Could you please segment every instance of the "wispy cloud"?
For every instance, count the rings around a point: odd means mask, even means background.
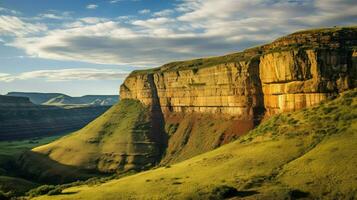
[[[156,17],[165,17],[169,16],[174,13],[174,10],[170,9],[165,9],[163,10],[162,10],[158,12],[153,13],[153,16]]]
[[[110,1],[109,2],[109,3],[114,4],[119,2],[123,0],[112,0]]]
[[[33,33],[35,33],[47,30],[47,26],[45,24],[39,23],[32,23],[26,22],[15,16],[0,15],[0,35],[9,35],[24,36]]]
[[[55,19],[59,20],[65,18],[62,16],[51,13],[43,13],[45,14],[41,14],[40,13],[39,18],[48,19]]]
[[[94,4],[90,4],[85,7],[88,9],[94,9],[98,8],[98,5]]]
[[[14,75],[4,73],[0,73],[0,81],[5,82],[10,82],[18,80],[44,79],[47,81],[59,81],[82,80],[116,80],[124,78],[128,75],[128,72],[116,69],[103,69],[83,68],[78,69],[71,69],[49,70],[41,70],[26,72],[20,74]]]
[[[149,9],[144,9],[137,12],[140,14],[147,14],[151,12],[151,10]]]
[[[2,7],[0,7],[0,13],[4,13],[8,14],[19,15],[21,14],[21,12],[14,10]]]

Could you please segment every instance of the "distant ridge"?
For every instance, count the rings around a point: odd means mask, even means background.
[[[114,105],[119,100],[119,96],[117,95],[87,95],[79,97],[72,97],[68,95],[60,93],[47,93],[27,92],[9,92],[6,96],[26,97],[29,98],[32,103],[40,105],[42,104],[45,105],[85,105],[103,106]]]
[[[106,111],[111,106],[80,106],[68,108],[57,106],[41,105],[37,105],[31,102],[28,97],[20,97],[0,95],[0,141],[7,140],[12,140],[45,136],[69,132],[77,130],[81,128]]]

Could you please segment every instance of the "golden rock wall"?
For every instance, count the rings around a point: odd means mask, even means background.
[[[336,30],[324,30],[295,33],[277,40],[272,43],[236,54],[236,58],[228,62],[224,60],[208,67],[197,68],[192,65],[183,69],[175,68],[175,63],[169,66],[174,70],[164,66],[154,71],[143,73],[133,73],[125,81],[121,87],[120,92],[121,98],[131,98],[138,99],[146,105],[152,105],[154,101],[158,103],[164,113],[177,112],[182,113],[207,113],[228,115],[242,119],[253,119],[261,115],[261,110],[265,110],[267,116],[281,112],[292,111],[314,105],[331,96],[348,89],[356,87],[357,71],[357,53],[355,48],[357,33],[356,28]],[[207,59],[203,62],[213,62]]]

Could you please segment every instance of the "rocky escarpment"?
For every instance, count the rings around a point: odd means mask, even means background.
[[[272,43],[262,47],[262,53],[260,60],[259,72],[264,96],[264,105],[268,114],[271,114],[295,110],[317,104],[328,97],[337,93],[356,87],[357,73],[357,51],[356,47],[357,41],[357,28],[344,28],[340,29],[328,29],[298,32],[288,36],[280,38]]]
[[[356,86],[357,66],[356,59],[357,51],[355,47],[357,43],[357,28],[334,28],[299,32],[280,38],[272,43],[244,51],[244,52],[218,57],[170,63],[156,69],[140,71],[134,71],[125,81],[119,90],[123,99],[128,98],[138,99],[147,105],[152,105],[152,85],[147,83],[149,79],[154,79],[160,105],[164,112],[191,112],[228,114],[241,118],[255,118],[258,113],[253,110],[267,109],[268,113],[288,111],[297,109],[315,104],[324,99],[329,95],[343,91]]]
[[[120,87],[120,97],[125,101],[134,99],[138,107],[146,109],[134,112],[131,106],[122,106],[118,104],[111,110],[81,130],[50,144],[34,149],[30,152],[63,165],[83,169],[89,169],[104,172],[121,172],[131,169],[141,169],[146,166],[151,166],[159,162],[164,165],[181,161],[211,150],[231,141],[253,129],[263,119],[278,113],[295,110],[317,104],[323,100],[340,92],[356,87],[357,65],[357,51],[356,46],[357,28],[334,28],[301,32],[286,36],[269,44],[224,56],[169,63],[158,68],[132,72]],[[23,156],[21,162],[28,166],[35,166],[31,156]],[[138,116],[146,116],[144,121]],[[44,170],[34,170],[42,173]]]
[[[40,136],[44,136],[62,133],[76,130],[84,126],[88,123],[107,110],[110,107],[99,106],[101,107],[86,107],[66,109],[54,106],[42,106],[31,103],[28,98],[24,97],[0,96],[0,140],[7,140],[20,139]]]
[[[205,134],[199,134],[199,138],[203,140],[214,135],[224,143],[254,127],[264,116],[268,117],[274,114],[288,111],[292,111],[314,105],[340,92],[356,87],[357,73],[357,51],[355,47],[357,43],[357,27],[337,28],[314,30],[299,32],[283,37],[269,44],[225,56],[170,63],[154,69],[133,72],[124,82],[120,88],[120,94],[122,99],[138,99],[145,105],[161,107],[166,123],[171,126],[176,126],[174,131],[170,131],[169,144],[165,160],[180,160],[180,149],[185,148],[192,141],[197,139],[196,133],[190,129],[193,124],[183,126],[178,119],[172,120],[172,115],[183,114],[182,120],[189,114],[210,115],[213,119],[218,117],[232,122],[236,120],[231,126],[235,126],[235,131],[228,131],[228,127],[218,133],[216,127],[208,128]],[[177,135],[186,135],[182,133],[177,134],[181,130],[189,131],[189,135],[177,140]],[[204,148],[204,142],[196,143],[195,147],[207,150],[212,149],[214,145],[209,148]],[[176,140],[186,141],[181,145],[177,145]]]

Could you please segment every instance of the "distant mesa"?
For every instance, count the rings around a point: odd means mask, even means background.
[[[64,94],[58,93],[43,93],[21,92],[9,92],[6,96],[26,97],[29,98],[32,103],[39,105],[54,105],[58,106],[69,105],[79,105],[102,106],[108,106],[113,105],[118,102],[120,96],[116,95],[87,95],[79,97],[72,97]]]
[[[112,103],[118,100],[118,96],[111,97],[93,96],[89,96],[88,101],[81,101],[84,102],[99,102],[96,104],[70,104],[70,101],[62,101],[56,104],[49,103],[40,105],[33,103],[34,102],[38,103],[43,102],[48,98],[55,99],[54,94],[14,93],[10,93],[9,95],[13,94],[16,96],[10,96],[0,95],[0,141],[5,140],[25,139],[26,138],[46,136],[65,133],[77,130],[81,128],[110,108]],[[88,97],[80,97],[85,100]],[[58,95],[62,97],[65,95]],[[33,102],[30,101],[31,97]]]

